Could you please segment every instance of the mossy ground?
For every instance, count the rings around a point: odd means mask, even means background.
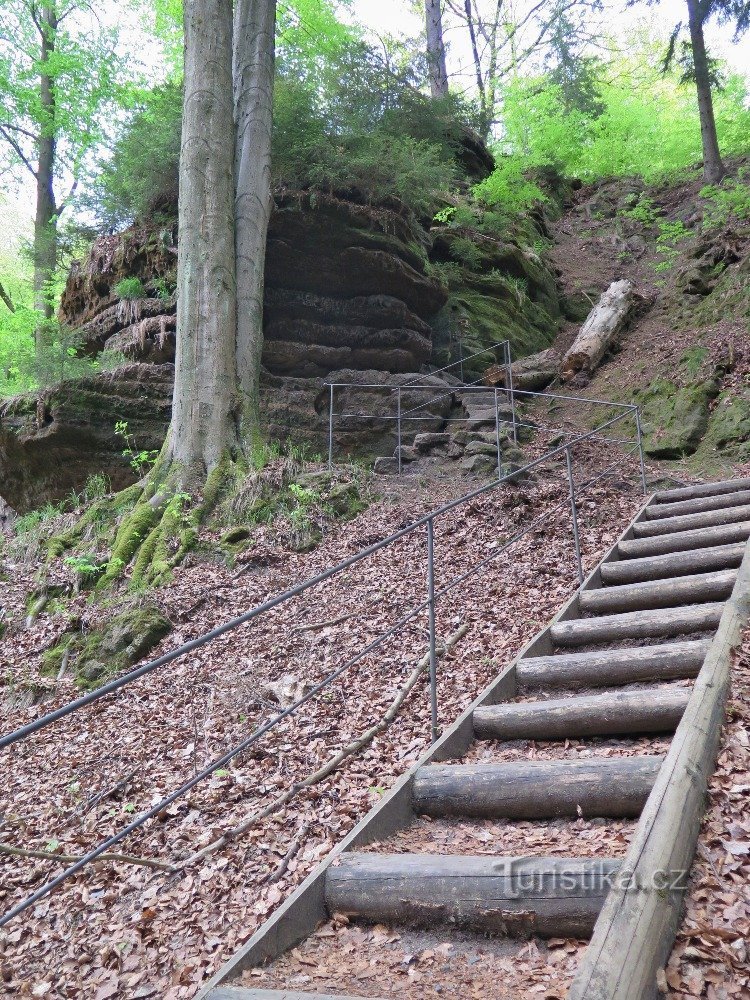
[[[352,518],[370,503],[371,491],[368,476],[355,467],[324,469],[293,452],[283,457],[272,448],[252,471],[229,465],[208,478],[199,492],[178,491],[167,496],[142,484],[122,493],[100,498],[86,509],[63,514],[35,525],[33,542],[38,557],[46,558],[48,567],[69,574],[68,593],[87,591],[101,625],[83,634],[77,621],[43,656],[43,673],[55,678],[65,660],[81,687],[95,686],[145,657],[172,628],[149,595],[170,580],[173,571],[189,554],[193,560],[233,565],[255,546],[263,534],[272,531],[290,548],[301,552],[314,548],[335,522]]]

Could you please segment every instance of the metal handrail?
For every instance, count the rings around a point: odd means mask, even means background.
[[[459,507],[513,479],[533,470],[550,459],[565,453],[567,449],[590,439],[595,435],[626,418],[627,414],[623,413],[591,431],[546,453],[523,467],[482,486],[420,518],[384,539],[366,548],[315,576],[304,581],[207,633],[152,661],[111,681],[68,704],[0,738],[0,750],[24,739],[68,715],[109,695],[151,672],[212,641],[324,582],[424,526],[430,521]]]
[[[432,738],[438,738],[437,645],[436,609],[438,600],[470,576],[474,575],[545,520],[570,503],[579,581],[584,580],[578,522],[577,497],[586,486],[576,488],[573,476],[573,448],[632,415],[630,407],[600,426],[548,452],[524,466],[445,504],[382,540],[204,635],[70,703],[1,738],[0,749],[13,745],[68,715],[108,695],[143,676],[298,596],[423,527],[427,527],[427,597],[390,628],[330,674],[292,705],[285,709],[180,787],[95,848],[2,916],[0,922],[2,927],[134,832],[172,803],[251,746],[264,735],[294,713],[342,675],[427,610],[429,615],[429,633],[430,643],[429,666]],[[569,496],[468,571],[437,590],[434,571],[434,520],[563,455],[566,461]],[[611,473],[607,470],[592,483]]]
[[[472,360],[485,354],[494,352],[500,347],[504,348],[505,352],[510,348],[510,340],[504,340],[471,355],[467,357],[462,357],[457,361],[451,363],[444,367],[428,373],[432,376],[447,372],[458,365],[463,373],[463,365]],[[412,384],[408,382],[401,385],[406,388]],[[421,374],[417,379],[422,378]],[[328,385],[332,383],[324,383]]]

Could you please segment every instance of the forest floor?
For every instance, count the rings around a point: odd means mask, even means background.
[[[425,532],[413,534],[281,608],[0,754],[4,778],[0,808],[0,842],[22,848],[81,855],[279,712],[272,684],[311,685],[345,661],[425,597]],[[187,998],[240,945],[425,749],[430,737],[428,689],[420,682],[388,730],[324,781],[303,791],[240,839],[178,875],[104,861],[69,882],[0,934],[0,977],[9,996]],[[509,551],[440,602],[438,628],[444,638],[466,624],[468,634],[440,666],[440,725],[445,728],[557,610],[577,584],[566,483],[546,476],[486,494],[436,522],[438,587],[486,557],[511,533],[534,523],[544,510],[559,509]],[[318,767],[381,718],[427,647],[423,614],[239,758],[171,807],[121,847],[130,855],[179,864]],[[402,479],[385,481],[383,496],[352,522],[336,527],[316,550],[305,555],[291,552],[271,530],[253,551],[245,573],[205,564],[182,568],[157,596],[176,629],[163,645],[165,650],[202,633],[359,550],[476,485],[476,481]],[[582,495],[581,526],[586,568],[592,568],[642,504],[636,467],[631,466]],[[18,629],[4,639],[1,653],[18,686],[38,675],[41,652],[64,626],[61,613],[43,613],[30,629]],[[0,856],[0,909],[4,910],[61,871],[58,862]],[[53,699],[36,708],[6,707],[2,727],[6,731],[75,697],[73,682],[63,679]],[[586,479],[612,459],[592,444],[578,474]],[[33,566],[14,566],[16,599],[21,602]],[[284,871],[279,866],[292,844],[298,849]]]

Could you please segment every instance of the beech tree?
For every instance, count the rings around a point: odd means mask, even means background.
[[[194,542],[197,526],[211,511],[224,484],[251,468],[261,436],[258,387],[262,345],[263,293],[266,237],[272,202],[270,167],[275,36],[275,0],[238,0],[234,11],[233,0],[184,0],[184,89],[179,181],[179,215],[177,341],[172,418],[165,445],[146,483],[138,487],[133,510],[120,524],[102,584],[110,582],[134,559],[133,580],[155,582],[163,578]],[[202,502],[187,513],[183,506],[185,492],[202,495]]]
[[[260,440],[259,379],[263,341],[264,268],[268,227],[273,206],[271,172],[275,54],[276,0],[237,0],[234,31],[233,71],[236,136],[235,174],[236,188],[237,368],[240,409],[239,435],[245,449],[256,447]]]
[[[180,173],[178,274],[178,319],[172,423],[168,440],[169,456],[190,475],[194,469],[201,474],[216,467],[229,450],[239,448],[236,339],[237,317],[235,228],[234,139],[234,108],[232,86],[232,0],[186,0],[184,5],[185,51],[183,115]]]
[[[33,253],[34,263],[34,304],[42,320],[37,324],[37,349],[42,349],[48,337],[46,321],[53,317],[53,298],[50,287],[57,267],[59,221],[74,195],[86,154],[99,141],[107,112],[116,98],[119,61],[115,55],[116,33],[100,26],[94,7],[85,0],[38,0],[4,0],[0,40],[0,148],[8,167],[33,178],[36,200]]]

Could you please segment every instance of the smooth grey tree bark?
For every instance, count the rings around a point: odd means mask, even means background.
[[[427,44],[427,51],[431,92],[433,98],[445,97],[448,93],[448,82],[446,56],[443,31],[441,0],[425,0]]]
[[[712,95],[710,71],[704,36],[705,6],[701,4],[701,0],[687,0],[691,41],[699,110],[704,163],[704,178],[708,184],[718,184],[725,175],[726,171],[721,155],[718,141]]]
[[[268,227],[273,206],[271,175],[271,153],[275,50],[276,0],[237,0],[235,13],[233,65],[236,142],[235,164],[236,202],[237,332],[236,353],[241,399],[240,419],[242,439],[250,449],[255,448],[262,438],[259,408],[259,378],[263,340],[264,273]]]
[[[233,0],[184,0],[185,43],[184,96],[180,172],[178,278],[178,321],[175,384],[168,456],[188,474],[205,475],[215,469],[229,453],[240,446],[236,419],[239,405],[236,342],[236,270],[235,247],[234,122],[232,79]]]
[[[33,281],[34,307],[45,320],[51,320],[53,316],[53,306],[49,287],[57,265],[57,224],[59,216],[54,193],[54,175],[56,152],[56,105],[53,78],[48,68],[54,56],[58,22],[56,4],[53,0],[42,5],[35,19],[41,38],[40,53],[39,99],[44,125],[40,130],[37,140],[38,158],[35,174],[36,180],[36,204],[33,253],[34,267]],[[38,324],[35,335],[37,351],[41,350],[50,339],[43,320]]]

